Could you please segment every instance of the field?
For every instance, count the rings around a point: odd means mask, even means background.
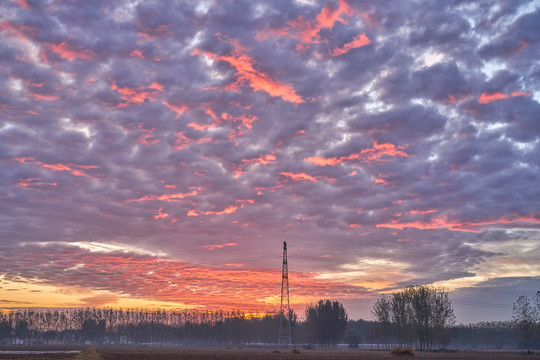
[[[393,359],[388,350],[344,349],[319,349],[307,350],[301,349],[297,352],[290,349],[246,348],[165,348],[143,347],[89,347],[76,349],[72,348],[40,348],[16,346],[12,347],[0,347],[0,359],[49,360],[62,360],[66,359],[83,360],[147,360],[154,359],[177,360],[215,360],[219,359],[232,360],[325,360],[333,359],[338,360],[362,360]],[[523,355],[518,351],[474,351],[468,350],[464,351],[430,353],[426,352],[417,352],[413,359],[436,359],[463,360],[468,359],[493,359],[498,360],[509,359],[540,359],[540,351],[533,355]],[[49,351],[58,351],[58,353],[47,353],[37,354],[40,350]],[[80,353],[60,353],[69,350],[80,350]],[[19,353],[23,351],[32,352],[27,354]],[[15,351],[18,353],[5,353],[8,351]],[[413,357],[399,356],[405,359]]]

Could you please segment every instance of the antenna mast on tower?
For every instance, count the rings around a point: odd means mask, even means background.
[[[289,298],[288,266],[287,259],[287,244],[284,240],[283,245],[283,260],[282,273],[281,296],[280,314],[279,341],[279,345],[292,346],[291,325],[291,321],[290,316],[291,314]]]

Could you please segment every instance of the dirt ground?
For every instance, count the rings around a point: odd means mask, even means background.
[[[70,348],[60,348],[52,349],[57,351],[76,350],[82,350],[78,354],[55,353],[38,354],[34,351],[44,350],[51,351],[50,348],[12,347],[5,349],[0,346],[0,359],[49,360],[62,360],[66,359],[81,360],[151,360],[155,359],[174,360],[216,360],[220,359],[229,360],[345,360],[362,360],[393,359],[388,350],[344,349],[314,349],[310,350],[300,349],[296,350],[286,349],[249,348],[170,348],[124,346],[126,347],[88,347],[80,349]],[[540,350],[533,355],[525,355],[518,351],[477,351],[465,350],[463,351],[441,352],[416,352],[414,356],[400,356],[396,358],[411,359],[436,359],[441,360],[445,359],[454,360],[491,359],[495,360],[512,359],[518,359],[527,360],[540,359]],[[2,353],[7,350],[26,351],[33,351],[29,354],[15,353],[8,354]]]

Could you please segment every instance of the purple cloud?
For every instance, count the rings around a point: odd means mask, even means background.
[[[126,2],[82,3],[7,2],[1,5],[0,40],[0,215],[0,259],[4,264],[0,278],[90,290],[106,289],[96,274],[86,272],[67,277],[64,270],[78,264],[57,259],[53,270],[36,263],[44,243],[58,244],[61,255],[87,243],[128,247],[195,267],[214,262],[216,269],[274,273],[280,268],[279,254],[282,241],[290,242],[292,270],[339,284],[333,293],[311,292],[350,302],[352,316],[369,316],[368,303],[378,291],[423,283],[462,289],[494,283],[499,288],[525,289],[526,279],[538,279],[538,265],[520,266],[520,261],[535,257],[540,226],[538,152],[540,133],[538,12],[533,1],[490,4],[452,2],[448,4],[350,1],[200,3]],[[132,286],[122,287],[118,279],[116,294],[79,294],[86,303],[99,305],[126,296],[169,299]],[[296,288],[304,294],[320,287],[307,279]],[[462,309],[491,300],[474,291],[476,298]],[[277,255],[259,262],[241,261],[270,254]],[[209,251],[205,245],[237,244]],[[270,285],[260,298],[277,295]],[[2,287],[1,301],[13,301]],[[202,297],[204,304],[218,304]],[[149,278],[158,284],[165,278]]]

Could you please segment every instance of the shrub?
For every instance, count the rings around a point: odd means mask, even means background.
[[[414,356],[414,352],[412,348],[408,347],[404,348],[399,348],[395,347],[397,348],[391,349],[393,350],[389,353],[393,356]]]

